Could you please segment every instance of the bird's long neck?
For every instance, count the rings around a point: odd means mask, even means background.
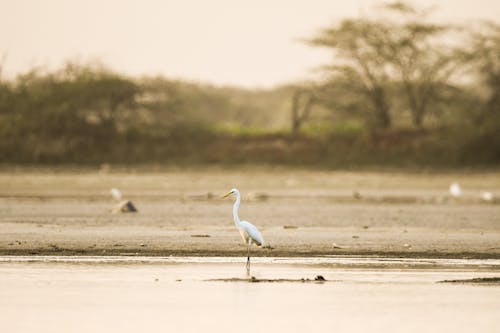
[[[240,204],[241,198],[239,193],[237,193],[237,197],[235,202],[233,206],[233,213],[234,221],[236,226],[239,227],[240,221],[238,214],[238,209]]]

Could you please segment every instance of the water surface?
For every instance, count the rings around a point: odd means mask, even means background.
[[[350,257],[296,258],[255,258],[251,274],[257,278],[274,279],[312,279],[320,274],[328,281],[324,283],[272,283],[216,282],[207,280],[245,277],[244,263],[241,258],[219,258],[83,257],[0,257],[0,315],[3,332],[216,332],[308,332],[312,331],[387,332],[499,332],[500,286],[494,286],[436,283],[442,280],[500,276],[500,261],[494,260],[399,259]]]

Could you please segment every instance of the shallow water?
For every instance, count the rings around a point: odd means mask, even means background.
[[[311,279],[320,274],[326,279],[326,283],[259,283],[206,281],[213,279],[245,278],[244,261],[240,258],[72,257],[0,257],[0,315],[3,332],[207,332],[253,332],[257,331],[294,332],[324,331],[375,332],[498,332],[500,328],[500,285],[472,285],[435,283],[442,280],[500,276],[500,260],[491,260],[401,259],[350,257],[294,258],[253,258],[252,275],[258,278],[273,279]]]

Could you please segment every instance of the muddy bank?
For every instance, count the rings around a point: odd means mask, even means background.
[[[0,255],[25,256],[29,255],[58,256],[125,256],[180,257],[246,257],[246,251],[242,250],[199,249],[144,249],[143,247],[131,248],[115,248],[111,247],[105,248],[76,248],[53,247],[48,247],[4,248],[0,248]],[[500,259],[500,253],[496,252],[480,251],[473,252],[469,251],[448,252],[444,251],[413,251],[369,250],[346,250],[332,251],[327,249],[321,250],[322,249],[304,250],[298,251],[283,250],[263,251],[256,250],[252,253],[252,257],[309,257],[338,255],[345,256],[373,256],[391,258],[439,259]]]
[[[471,284],[492,285],[500,285],[500,277],[485,277],[483,278],[462,279],[451,280],[447,280],[439,281],[441,283],[465,284]]]
[[[297,278],[293,279],[289,278],[257,278],[253,276],[246,278],[230,278],[214,279],[204,280],[210,282],[230,282],[235,283],[239,282],[248,283],[315,283],[320,284],[328,282],[335,282],[333,281],[325,280],[323,276],[319,275],[313,278]]]

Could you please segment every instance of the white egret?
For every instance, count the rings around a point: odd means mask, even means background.
[[[456,198],[460,197],[462,194],[462,190],[459,184],[455,182],[450,185],[449,190],[451,195]]]
[[[264,240],[260,232],[254,225],[249,222],[240,220],[238,214],[238,210],[241,200],[241,196],[239,191],[235,187],[222,197],[225,198],[231,195],[236,195],[236,200],[233,207],[233,215],[235,224],[239,231],[242,238],[244,242],[247,246],[247,261],[246,265],[247,273],[251,272],[250,271],[250,246],[254,243],[258,246],[264,246]]]
[[[481,199],[484,201],[490,202],[493,201],[493,193],[487,191],[483,191],[482,193],[481,191]]]

